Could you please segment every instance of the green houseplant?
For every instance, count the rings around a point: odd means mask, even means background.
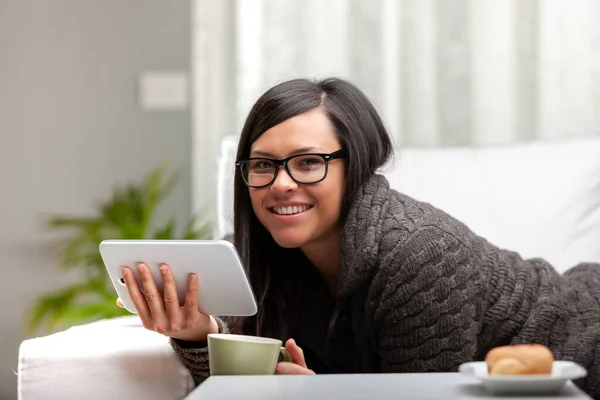
[[[95,320],[130,314],[115,304],[116,294],[110,282],[98,250],[99,243],[106,239],[205,239],[211,237],[209,225],[197,223],[197,218],[192,217],[178,235],[175,217],[171,217],[161,222],[157,221],[156,213],[162,201],[166,199],[178,182],[178,173],[166,174],[164,168],[158,168],[147,175],[140,183],[126,185],[115,190],[110,199],[98,205],[96,215],[87,217],[57,216],[49,219],[48,224],[51,229],[71,233],[58,243],[60,268],[66,271],[76,270],[81,276],[80,280],[51,292],[45,294],[36,300],[26,316],[27,329],[32,332],[41,327],[45,327],[49,331]]]

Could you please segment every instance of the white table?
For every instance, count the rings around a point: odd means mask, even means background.
[[[300,375],[274,376],[215,376],[209,378],[183,400],[236,400],[240,399],[249,400],[303,400],[307,399],[316,400],[339,400],[430,399],[503,399],[503,397],[491,396],[475,379],[456,373],[422,373],[418,374],[346,374],[306,376]],[[523,397],[522,399],[550,400],[558,398],[583,400],[590,398],[577,388],[572,382],[568,381],[559,395],[548,397]],[[512,396],[505,399],[518,400],[521,398]]]

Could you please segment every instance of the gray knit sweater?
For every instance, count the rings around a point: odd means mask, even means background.
[[[588,376],[576,383],[590,395],[600,399],[600,264],[581,263],[561,275],[542,259],[524,260],[516,253],[498,248],[469,230],[465,225],[440,210],[390,189],[384,177],[376,175],[359,191],[353,203],[343,232],[340,254],[339,298],[335,303],[320,284],[305,293],[299,342],[319,368],[334,373],[414,372],[455,371],[464,362],[483,359],[487,351],[496,346],[513,343],[540,343],[549,347],[557,360],[573,360],[588,369]],[[207,347],[172,341],[172,345],[198,384],[209,375]],[[226,325],[221,322],[221,330],[227,332]]]

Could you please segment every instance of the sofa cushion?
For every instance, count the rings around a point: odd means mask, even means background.
[[[581,261],[600,261],[600,134],[566,140],[547,140],[492,147],[428,148],[405,148],[398,151],[393,162],[380,171],[389,178],[392,187],[419,200],[430,203],[465,223],[476,233],[498,246],[519,252],[523,257],[543,257],[561,272]],[[237,137],[231,136],[223,140],[219,162],[218,215],[217,235],[221,237],[232,232],[233,200],[232,196],[234,167]]]
[[[145,329],[141,325],[140,318],[134,315],[107,320],[103,320],[70,328],[66,330],[42,337],[29,339],[22,342],[19,350],[18,383],[18,400],[59,400],[70,399],[103,400],[108,399],[181,400],[195,388],[190,374],[184,367],[170,345],[167,337]]]

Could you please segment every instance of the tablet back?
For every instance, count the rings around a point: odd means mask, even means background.
[[[122,278],[121,270],[125,265],[131,268],[140,284],[139,276],[136,265],[141,262],[145,263],[151,270],[160,293],[163,288],[159,266],[164,263],[170,266],[175,278],[180,303],[182,306],[186,292],[189,273],[196,273],[199,279],[199,294],[198,298],[199,310],[205,314],[219,316],[250,316],[257,312],[256,300],[240,258],[235,248],[230,242],[222,240],[107,240],[100,243],[99,250],[111,280],[126,309],[132,313],[136,311]]]

